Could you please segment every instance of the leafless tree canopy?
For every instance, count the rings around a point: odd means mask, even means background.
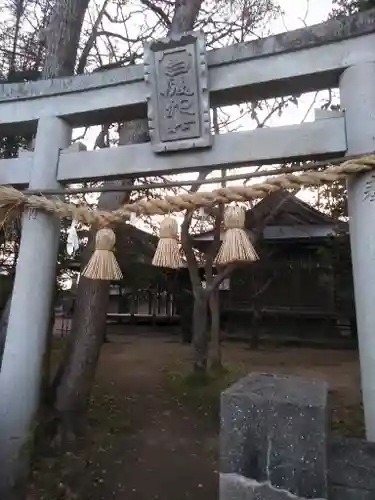
[[[168,33],[191,29],[191,19],[195,19],[194,28],[204,31],[208,48],[213,49],[269,35],[271,21],[282,13],[277,0],[78,0],[3,0],[1,5],[0,40],[0,73],[3,81],[13,82],[99,71],[130,64],[142,63],[144,42],[164,36]],[[218,274],[214,274],[213,260],[219,246],[222,211],[221,207],[202,218],[195,212],[189,212],[184,215],[181,240],[189,271],[197,307],[196,314],[201,319],[203,309],[210,307],[213,319],[212,328],[217,329],[218,306],[214,295],[220,283],[232,271],[232,266],[219,270]],[[213,111],[213,132],[234,131],[244,126],[267,127],[274,117],[280,116],[287,107],[298,106],[300,96],[292,95],[266,101],[245,103],[229,109],[217,109]],[[100,128],[95,132],[94,148],[110,147],[117,143],[121,130],[126,143],[131,142],[131,135],[138,143],[146,140],[147,132],[140,123],[131,125],[114,123]],[[204,228],[214,228],[214,240],[206,256],[200,256],[192,246],[191,234]],[[196,344],[197,359],[204,370],[207,359],[207,338],[202,333]],[[203,290],[199,276],[199,266],[204,263],[208,287]],[[133,184],[167,180],[166,178],[131,179]],[[142,196],[161,196],[173,189],[144,192]],[[199,181],[214,176],[215,172],[195,173]],[[324,107],[333,106],[334,93],[329,90]],[[74,135],[82,140],[89,139],[88,130],[80,130]],[[98,197],[86,195],[84,201],[95,204],[99,201]],[[318,95],[314,95],[306,112],[304,119],[317,101]],[[145,218],[143,222],[154,228],[159,221]],[[5,242],[3,254],[9,253],[9,242]],[[129,196],[130,201],[140,195],[133,191]],[[186,188],[191,191],[200,189],[196,184]],[[261,227],[253,229],[255,236],[261,234]],[[117,201],[114,196],[109,204],[112,209]],[[260,165],[255,169],[259,170],[264,167]]]

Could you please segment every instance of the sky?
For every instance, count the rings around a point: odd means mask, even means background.
[[[326,20],[332,8],[332,0],[277,0],[284,14],[270,24],[270,30],[271,34],[281,33],[321,22]],[[313,120],[313,109],[312,103],[316,98],[315,107],[319,106],[325,96],[324,92],[317,97],[313,94],[306,94],[300,99],[298,107],[291,106],[283,112],[282,116],[273,118],[267,125],[274,127],[291,124],[295,124]],[[88,149],[92,149],[98,132],[98,128],[92,128],[84,141]],[[251,129],[255,127],[254,122],[249,119],[244,119],[241,125],[242,130],[247,129]],[[132,220],[132,223],[146,230],[149,228],[143,224],[141,220],[136,221]],[[126,27],[137,36],[137,28],[135,23],[133,31],[131,25]],[[218,185],[206,185],[203,189],[214,189]],[[306,193],[304,198],[311,201],[312,198],[311,193]],[[83,130],[76,130],[74,135],[80,135]],[[120,25],[115,29],[124,30],[124,26]],[[221,175],[217,172],[211,174],[215,176]],[[191,174],[187,174],[187,177],[191,179]],[[258,183],[262,179],[257,179]],[[186,176],[178,176],[182,178]]]
[[[307,25],[313,25],[325,21],[332,9],[332,0],[278,0],[279,6],[284,14],[270,23],[270,33],[275,34],[301,28]],[[305,94],[299,102],[298,108],[292,107],[284,111],[281,117],[276,117],[267,124],[270,126],[278,126],[299,123],[303,121],[312,121],[314,118],[314,106],[309,110],[315,96],[314,94]],[[97,130],[91,132],[87,138],[86,143],[91,150],[95,141]],[[135,19],[133,32],[131,24],[128,33],[130,37],[137,37],[137,27],[138,24]],[[248,120],[242,124],[243,129],[249,129],[254,128],[255,124]],[[315,107],[318,107],[326,96],[326,92],[321,92]],[[112,25],[111,30],[115,31]]]
[[[273,21],[271,30],[275,34],[287,31],[291,31],[309,25],[317,24],[325,21],[332,9],[332,0],[279,0],[279,4],[285,15]],[[319,94],[315,105],[311,107],[315,94],[310,93],[303,96],[299,101],[298,107],[290,107],[284,111],[281,117],[276,117],[268,124],[272,126],[277,126],[301,123],[303,121],[312,121],[314,118],[314,109],[319,106],[327,95],[326,91]]]
[[[274,33],[279,32],[288,31],[302,27],[305,25],[310,25],[319,23],[326,19],[329,13],[332,9],[332,0],[279,0],[279,5],[285,13],[282,19],[275,21]]]
[[[274,34],[301,28],[307,25],[317,24],[325,21],[332,9],[332,0],[279,0],[279,5],[285,14],[281,18],[274,21],[272,28]],[[314,110],[326,96],[326,92],[319,93],[319,96],[316,105],[308,113],[308,110],[314,98],[314,94],[305,94],[299,103],[298,108],[293,107],[286,110],[280,118],[275,118],[272,122],[272,126],[276,126],[299,123],[305,119],[305,121],[312,121],[314,118]]]
[[[332,9],[333,5],[332,0],[279,0],[279,4],[284,13],[282,17],[274,21],[272,28],[274,34],[301,28],[307,25],[313,25],[326,21]],[[327,97],[327,92],[324,91],[317,94],[313,93],[304,94],[300,100],[297,108],[293,106],[286,109],[283,113],[281,117],[276,117],[271,120],[270,126],[277,126],[302,123],[302,121],[314,121],[314,109],[322,105]],[[317,198],[315,190],[308,189],[301,192],[297,195],[305,201],[314,204]]]
[[[332,0],[277,0],[284,14],[271,22],[269,30],[273,34],[289,31],[325,21],[332,9]],[[299,100],[298,107],[291,105],[279,116],[275,115],[272,119],[267,122],[267,126],[277,127],[278,126],[296,124],[306,121],[310,121],[314,120],[314,109],[321,106],[327,96],[327,92],[320,92],[319,94],[311,93],[303,95]],[[244,118],[240,123],[240,130],[253,129],[256,125],[254,121],[249,118]],[[85,141],[88,149],[92,149],[98,130],[96,127],[88,135]],[[302,197],[309,201],[314,202],[314,196],[311,191],[302,193]],[[184,174],[177,176],[181,179],[187,180],[192,178],[191,174]],[[215,189],[217,185],[212,184],[204,186],[204,190]],[[137,24],[135,21],[134,26],[134,34],[130,32],[130,36],[137,36]],[[229,112],[235,116],[238,111],[233,107]],[[219,176],[220,172],[213,172],[211,176]],[[253,182],[259,182],[263,179],[259,178]],[[242,171],[251,169],[242,168]]]
[[[325,21],[332,9],[332,0],[279,0],[279,4],[284,14],[280,17],[272,22],[270,28],[271,34],[275,34],[293,30]],[[327,92],[321,92],[317,95],[315,94],[304,94],[299,101],[298,107],[292,106],[285,110],[281,116],[277,116],[268,122],[267,126],[275,127],[285,125],[296,124],[306,121],[312,121],[314,118],[314,109],[322,104],[327,96]],[[99,128],[94,127],[89,133],[84,141],[88,149],[92,149]],[[314,193],[310,190],[298,195],[310,203],[314,203]],[[131,223],[144,230],[150,231],[150,226],[144,224],[141,219],[132,219]],[[255,128],[255,123],[249,119],[245,119],[241,124],[242,130]],[[190,174],[178,175],[179,179],[192,179],[191,173]],[[205,190],[214,189],[219,185],[212,184],[203,186]],[[213,172],[210,176],[219,176],[221,172]],[[261,182],[263,178],[257,178],[253,182]],[[156,217],[156,223],[160,221],[162,217]],[[177,217],[178,222],[182,222],[182,217]],[[249,171],[249,168],[242,168],[242,171],[246,170]],[[77,135],[83,132],[76,130]],[[70,287],[70,282],[65,285]]]

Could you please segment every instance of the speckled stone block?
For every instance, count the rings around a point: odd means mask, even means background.
[[[375,500],[375,443],[365,441],[358,439],[336,438],[330,440],[328,448],[328,480],[330,487],[329,500]]]
[[[298,377],[280,376],[265,374],[252,374],[240,380],[223,393],[221,399],[220,466],[220,473],[236,473],[261,483],[267,482],[273,486],[290,492],[298,497],[307,498],[327,498],[327,464],[326,453],[327,431],[327,384],[321,381],[307,380]]]
[[[331,486],[329,490],[329,500],[375,500],[375,490],[354,489],[346,487],[335,486]]]

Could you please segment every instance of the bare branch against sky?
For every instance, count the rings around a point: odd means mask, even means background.
[[[166,34],[172,15],[173,3],[168,0],[91,0],[80,42],[80,52],[76,68],[77,72],[89,72],[110,64],[138,63],[142,62],[143,44],[146,40],[158,38]],[[231,0],[204,0],[196,28],[202,29],[206,34],[208,47],[218,47],[253,39],[323,21],[327,18],[332,7],[332,0]],[[41,66],[43,55],[40,39],[50,15],[50,0],[4,0],[1,7],[0,72],[6,76],[12,67],[38,70]],[[284,97],[261,102],[248,103],[218,110],[218,126],[220,132],[241,130],[290,124],[313,119],[313,108],[334,103],[335,94],[329,91],[311,95]],[[98,128],[86,130],[77,130],[75,135],[92,148],[98,134]],[[108,128],[109,146],[117,142],[116,126]],[[192,174],[178,175],[179,179],[192,178]],[[211,172],[208,177],[218,177],[220,172]],[[18,32],[15,22],[18,16]],[[89,198],[95,202],[96,196]]]

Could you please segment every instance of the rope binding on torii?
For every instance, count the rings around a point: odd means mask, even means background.
[[[28,208],[51,213],[60,218],[71,218],[100,228],[97,234],[95,251],[83,273],[88,278],[95,279],[118,280],[122,276],[112,250],[115,244],[114,232],[106,227],[129,219],[132,214],[141,215],[168,215],[169,221],[165,230],[170,235],[162,236],[157,249],[158,257],[154,259],[154,264],[159,265],[163,261],[163,267],[176,268],[176,247],[173,243],[173,251],[169,252],[174,261],[160,254],[160,245],[165,245],[164,238],[172,239],[177,243],[177,224],[171,223],[170,213],[235,202],[242,202],[262,198],[275,191],[328,184],[344,179],[349,175],[367,172],[375,169],[375,154],[345,161],[340,165],[328,167],[323,171],[308,171],[298,175],[292,174],[283,174],[252,185],[229,186],[216,189],[209,192],[184,193],[176,196],[167,196],[163,199],[140,200],[130,204],[125,204],[118,209],[110,212],[64,202],[58,198],[48,198],[44,196],[28,195],[12,187],[0,185],[0,207],[9,212],[14,210]],[[244,219],[239,210],[227,207],[224,218],[227,232],[216,260],[217,264],[257,259],[257,255],[246,233],[243,229]],[[234,227],[230,214],[238,219]]]

